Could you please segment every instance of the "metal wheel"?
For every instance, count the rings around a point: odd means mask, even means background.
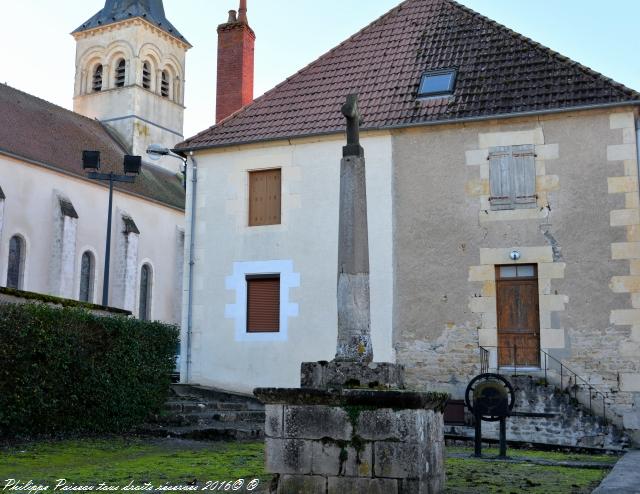
[[[465,403],[468,409],[475,415],[474,409],[471,397],[477,385],[485,381],[498,381],[502,383],[507,390],[509,399],[508,404],[509,413],[513,408],[515,403],[515,395],[513,385],[504,377],[498,374],[490,373],[484,373],[479,375],[478,375],[471,380],[468,385],[465,392]],[[504,417],[498,416],[488,416],[482,415],[482,420],[491,422],[498,421]]]

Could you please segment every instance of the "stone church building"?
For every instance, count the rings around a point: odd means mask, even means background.
[[[198,175],[190,168],[186,236],[194,263],[184,304],[182,344],[182,381],[249,393],[254,387],[297,387],[301,362],[332,359],[335,353],[339,170],[345,123],[339,110],[347,94],[358,93],[363,118],[361,139],[366,158],[374,360],[404,363],[411,387],[445,390],[460,399],[470,378],[482,370],[517,368],[534,374],[551,360],[569,367],[607,395],[607,417],[637,435],[640,430],[640,219],[638,176],[638,123],[640,94],[450,0],[407,0],[253,102],[224,116],[216,125],[177,145],[181,153],[193,152]],[[221,43],[221,55],[253,51],[246,14],[218,27],[219,37],[235,31],[234,42]],[[235,91],[240,93],[253,69],[238,70]]]
[[[96,150],[101,152],[101,172],[123,173],[123,155],[141,155],[145,161],[148,144],[155,143],[170,148],[183,139],[185,55],[190,45],[166,18],[161,0],[129,2],[107,0],[104,8],[73,32],[77,48],[73,113],[67,110],[5,85],[0,87],[0,285],[95,303],[101,302],[107,221],[108,183],[88,179],[82,167],[82,150]],[[184,237],[184,191],[180,160],[164,157],[161,161],[143,163],[141,172],[134,182],[114,185],[109,305],[131,311],[140,318],[180,322]]]

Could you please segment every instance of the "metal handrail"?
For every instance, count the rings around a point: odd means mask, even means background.
[[[545,384],[549,383],[547,377],[547,371],[549,367],[549,359],[560,365],[560,390],[565,392],[564,383],[565,370],[568,377],[568,385],[566,389],[568,394],[571,395],[570,391],[573,387],[574,395],[574,399],[577,400],[578,390],[579,385],[578,380],[582,382],[588,388],[589,396],[589,411],[593,415],[593,408],[592,399],[600,396],[602,400],[602,415],[605,425],[607,422],[606,410],[608,393],[598,389],[585,379],[580,376],[568,367],[561,361],[536,346],[535,350],[540,352],[544,357],[544,366],[540,366],[544,373]],[[518,365],[516,357],[518,350],[517,345],[509,346],[480,346],[479,344],[481,373],[485,373],[489,371],[489,364],[490,348],[494,348],[497,350],[506,348],[512,351],[514,375],[517,375],[517,369],[525,367],[529,368],[532,365]],[[521,350],[525,350],[529,347],[520,347]],[[497,369],[499,374],[500,367],[499,364]]]

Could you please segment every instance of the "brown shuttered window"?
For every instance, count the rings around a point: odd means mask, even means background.
[[[280,309],[280,279],[279,275],[262,275],[260,276],[247,276],[247,332],[251,333],[258,332],[279,332]]]
[[[249,226],[272,225],[281,223],[281,169],[273,169],[271,170],[265,170],[249,172]]]

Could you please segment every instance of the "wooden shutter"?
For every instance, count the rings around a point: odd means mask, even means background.
[[[489,155],[490,163],[490,201],[492,210],[496,210],[520,208],[535,207],[537,199],[535,189],[536,185],[535,162],[534,145],[520,145],[518,146],[504,146],[492,148]]]
[[[281,223],[281,169],[273,169],[271,170],[253,171],[249,173],[249,226],[272,225]]]
[[[280,280],[279,276],[249,276],[246,278],[247,284],[247,332],[279,332],[280,326]]]
[[[511,161],[511,150],[509,146],[492,148],[490,155],[490,201],[492,210],[508,209],[512,208],[512,194]]]
[[[533,207],[536,203],[536,191],[535,154],[533,145],[522,145],[518,146],[513,146],[512,151],[513,186],[514,196],[513,201],[514,205],[530,205],[521,207]]]

